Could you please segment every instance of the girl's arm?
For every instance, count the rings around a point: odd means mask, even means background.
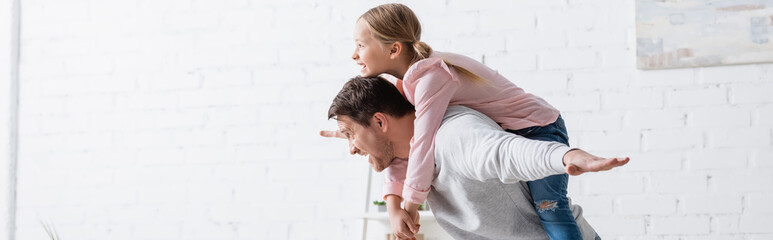
[[[388,213],[390,219],[390,223],[394,235],[398,236],[402,239],[409,238],[413,238],[415,233],[417,233],[420,226],[411,217],[400,205],[402,200],[399,196],[393,195],[389,195],[385,197],[387,203]]]
[[[402,196],[404,182],[406,174],[408,164],[408,160],[406,159],[395,158],[385,170],[384,168],[384,182],[382,186],[383,192],[383,197],[385,201],[389,195]]]
[[[428,195],[434,171],[435,158],[434,145],[435,135],[441,123],[452,97],[458,89],[459,81],[453,79],[449,69],[442,59],[437,58],[416,62],[415,71],[410,74],[417,77],[403,81],[403,89],[408,100],[413,103],[416,109],[414,124],[414,135],[411,141],[411,147],[405,180],[402,195],[406,202],[420,204],[424,202]]]

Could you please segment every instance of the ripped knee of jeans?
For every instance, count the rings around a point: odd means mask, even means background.
[[[541,200],[543,201],[539,201],[535,202],[536,208],[540,213],[548,211],[554,211],[556,210],[558,206],[558,202],[554,200]]]

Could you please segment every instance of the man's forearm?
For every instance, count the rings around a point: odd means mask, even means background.
[[[563,156],[571,149],[563,144],[555,142],[536,141],[512,134],[507,133],[506,139],[502,145],[497,150],[499,165],[498,173],[501,181],[506,183],[510,183],[518,181],[530,181],[540,179],[552,175],[564,173]]]

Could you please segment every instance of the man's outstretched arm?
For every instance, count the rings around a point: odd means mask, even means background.
[[[482,114],[468,108],[455,106],[450,108],[444,122],[436,136],[435,153],[437,158],[445,158],[444,164],[451,164],[460,173],[470,178],[483,181],[496,178],[505,183],[513,183],[517,181],[530,181],[557,174],[566,173],[577,175],[587,172],[603,171],[626,164],[629,158],[600,158],[578,149],[571,149],[562,143],[533,140],[503,131],[493,120]]]

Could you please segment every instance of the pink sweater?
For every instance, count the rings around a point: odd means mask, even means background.
[[[411,148],[407,164],[403,161],[396,161],[385,170],[384,198],[390,194],[401,196],[406,200],[419,204],[424,202],[429,192],[434,170],[435,157],[434,148],[434,138],[449,105],[462,105],[476,110],[490,117],[503,128],[515,130],[535,126],[545,126],[557,120],[559,111],[540,98],[526,92],[493,70],[475,60],[458,54],[435,52],[430,57],[414,63],[407,71],[402,81],[388,77],[415,107],[414,135],[410,142]],[[446,65],[444,60],[454,65],[462,67],[485,79],[486,83],[477,83]]]

